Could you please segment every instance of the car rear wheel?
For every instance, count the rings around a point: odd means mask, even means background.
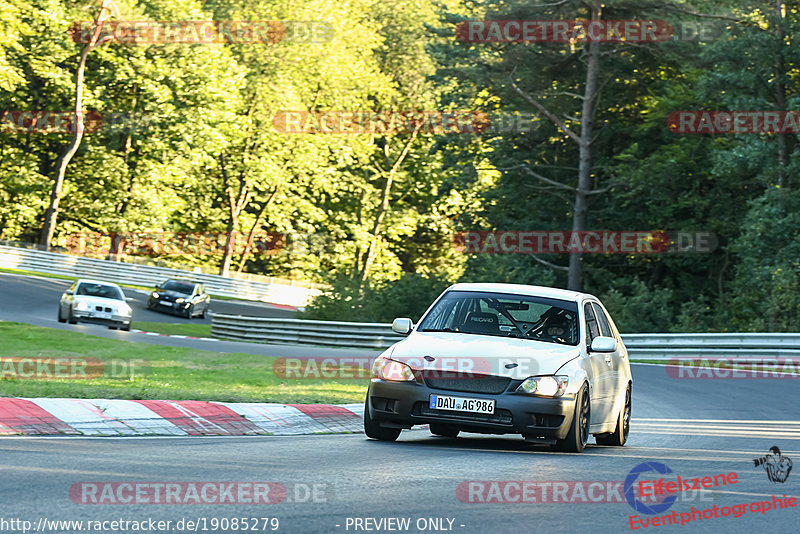
[[[615,446],[623,446],[626,442],[629,433],[632,401],[631,400],[631,384],[629,383],[626,389],[625,400],[619,414],[616,428],[614,432],[609,434],[595,436],[596,443],[600,445]]]
[[[364,427],[365,433],[369,438],[384,441],[395,441],[399,436],[402,430],[398,428],[385,428],[371,418],[369,412],[369,397],[366,398],[364,410]]]
[[[433,435],[452,438],[458,437],[459,430],[450,426],[438,423],[431,423],[428,428]]]
[[[563,440],[558,440],[555,446],[557,450],[568,452],[582,452],[587,444],[589,435],[590,409],[590,402],[588,386],[584,384],[580,391],[576,400],[575,411],[569,432]]]

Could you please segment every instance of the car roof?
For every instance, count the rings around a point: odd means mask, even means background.
[[[585,298],[597,298],[590,294],[550,287],[529,285],[501,283],[458,283],[449,287],[448,290],[469,291],[480,291],[496,293],[516,294],[528,296],[534,296],[574,301],[579,301]]]
[[[102,285],[113,286],[121,289],[119,285],[115,283],[111,282],[95,280],[91,279],[79,279],[76,281],[79,285],[81,283],[94,284],[98,284]]]
[[[201,282],[194,281],[190,279],[182,278],[170,278],[164,281],[166,282],[171,281],[187,283],[194,284],[198,284]]]

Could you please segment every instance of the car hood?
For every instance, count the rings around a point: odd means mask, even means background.
[[[579,355],[578,347],[527,339],[445,332],[428,333],[414,331],[404,340],[395,344],[389,358],[409,364],[414,369],[422,368],[449,371],[458,370],[469,371],[480,374],[489,374],[519,379],[540,374],[553,374],[566,363]]]
[[[189,299],[192,296],[189,294],[179,292],[170,290],[165,291],[163,290],[154,290],[161,296],[166,296],[174,299],[179,298]]]
[[[93,307],[98,306],[105,307],[109,307],[113,309],[127,310],[130,307],[124,302],[119,300],[85,295],[76,295],[72,297],[74,303],[85,303]]]

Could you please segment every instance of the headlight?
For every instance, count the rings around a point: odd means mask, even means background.
[[[183,298],[177,298],[176,301],[176,303],[180,304],[184,302],[186,300]]]
[[[372,378],[378,378],[393,381],[414,381],[415,377],[412,369],[407,365],[396,361],[383,358],[378,358],[374,363],[372,369]]]
[[[152,298],[157,298],[155,299],[159,298],[159,294],[156,292],[152,292],[151,295]]]
[[[75,304],[75,309],[78,310],[83,311],[87,311],[91,309],[90,305],[86,302],[80,301]]]
[[[568,385],[569,380],[567,376],[540,376],[536,377],[531,377],[525,380],[517,389],[518,391],[534,395],[553,397],[559,397],[563,395]]]

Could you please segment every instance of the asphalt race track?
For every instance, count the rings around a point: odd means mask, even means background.
[[[682,526],[638,526],[638,532],[797,533],[800,507],[762,511],[749,503],[770,501],[774,495],[800,498],[800,473],[796,467],[784,482],[770,482],[764,468],[753,463],[778,445],[784,457],[800,462],[800,389],[794,379],[681,380],[670,378],[661,366],[634,365],[633,420],[629,444],[622,448],[590,446],[581,454],[571,455],[528,444],[518,437],[487,437],[470,434],[454,439],[432,437],[427,430],[404,431],[397,443],[373,442],[361,435],[117,438],[45,438],[11,437],[0,439],[0,519],[26,521],[46,532],[75,532],[79,530],[48,526],[46,520],[115,521],[172,521],[162,532],[242,532],[243,522],[233,529],[230,519],[247,518],[249,532],[434,532],[491,533],[631,532],[630,515],[647,518],[676,514],[717,507],[718,513],[739,504],[749,504],[745,515],[693,520]],[[642,462],[664,463],[673,473],[642,472],[639,480],[690,478],[736,473],[736,482],[709,490],[684,493],[671,507],[654,516],[638,512],[625,501],[623,480]],[[0,318],[56,327],[55,304],[64,282],[0,276],[3,297]],[[131,498],[131,488],[148,489],[147,483],[239,483],[245,494],[232,493],[234,502],[208,504],[209,499],[191,499],[184,493],[180,504],[108,504],[114,498],[108,482],[130,483],[122,497]],[[276,355],[310,348],[159,338],[80,325],[71,329],[137,341]],[[280,502],[249,504],[248,482],[272,482],[269,495]],[[524,499],[515,484],[482,484],[476,481],[546,482]],[[577,493],[574,489],[599,481],[602,492]],[[108,488],[109,494],[97,504],[90,504],[97,488]],[[570,483],[567,493],[555,492],[561,481]],[[338,354],[343,349],[313,349],[319,353]],[[409,519],[408,528],[401,522],[386,522],[388,518]],[[541,502],[542,488],[548,488],[549,502]],[[351,354],[371,354],[375,351],[347,351]],[[163,316],[165,321],[176,322],[180,319]],[[159,532],[156,528],[135,531]]]

